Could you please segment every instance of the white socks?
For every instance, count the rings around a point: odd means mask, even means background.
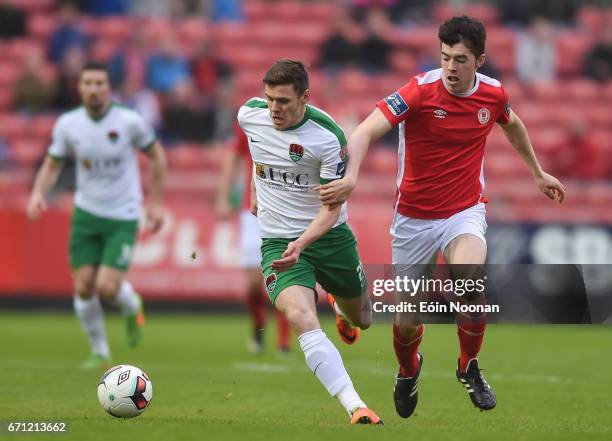
[[[83,299],[77,294],[74,295],[74,304],[75,312],[80,321],[82,327],[89,339],[91,347],[93,352],[106,358],[110,358],[110,352],[105,330],[103,310],[97,294],[88,299]]]
[[[140,300],[138,296],[135,292],[132,286],[128,281],[124,280],[121,285],[114,302],[120,309],[124,316],[135,314],[137,313],[140,307]]]
[[[355,408],[366,407],[365,403],[361,400],[354,388],[337,349],[320,328],[303,334],[298,337],[299,344],[305,355],[306,363],[311,370],[331,395],[336,396],[346,410],[350,414]]]

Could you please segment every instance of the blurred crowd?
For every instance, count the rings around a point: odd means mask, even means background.
[[[157,129],[168,147],[181,140],[205,144],[225,140],[230,136],[236,103],[233,94],[237,68],[228,57],[220,56],[215,38],[202,38],[195,50],[186,55],[174,33],[170,31],[155,41],[148,39],[143,29],[136,27],[120,46],[107,55],[116,100],[136,108]],[[245,0],[59,0],[52,7],[56,18],[44,52],[32,50],[26,54],[13,87],[12,111],[27,115],[62,111],[79,104],[76,82],[81,65],[92,56],[94,38],[83,23],[85,18],[114,16],[195,17],[202,20],[202,27],[209,23],[244,23],[248,18],[245,12]],[[344,0],[339,13],[329,18],[327,36],[320,41],[317,57],[310,65],[332,80],[342,72],[357,70],[369,76],[392,71],[402,71],[407,76],[439,66],[438,47],[426,47],[410,56],[416,63],[407,63],[391,37],[396,30],[404,31],[421,26],[437,25],[434,10],[442,5],[459,10],[469,2],[462,0],[441,1],[405,0]],[[491,52],[481,73],[504,80],[509,77],[528,88],[531,83],[553,82],[568,75],[558,69],[568,55],[560,52],[555,40],[560,30],[583,27],[576,19],[584,2],[576,0],[498,0],[496,11],[503,26],[517,33],[512,69],[499,69],[502,54]],[[601,8],[601,13],[609,17],[586,31],[594,38],[580,60],[582,67],[576,75],[607,85],[612,75],[612,27],[609,10]],[[7,41],[24,37],[28,34],[27,13],[17,0],[0,0],[0,39]],[[585,155],[568,153],[559,160],[558,169],[563,173],[580,173],[570,166]],[[583,124],[567,127],[567,135],[573,142],[589,130]],[[334,87],[325,87],[316,93],[329,94],[328,101],[334,98]],[[268,8],[275,8],[282,1],[267,1]],[[2,137],[0,132],[0,161],[2,161]]]

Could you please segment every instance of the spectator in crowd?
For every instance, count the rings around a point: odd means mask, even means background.
[[[173,36],[167,36],[162,42],[159,51],[153,53],[148,60],[146,70],[146,75],[147,85],[155,91],[164,92],[169,92],[174,89],[177,85],[190,77],[188,60],[179,53]]]
[[[26,17],[24,11],[9,3],[0,2],[0,39],[9,39],[24,36],[26,31]]]
[[[68,49],[60,66],[60,72],[55,103],[55,107],[59,109],[64,110],[80,105],[81,99],[78,90],[78,84],[82,67],[87,60],[87,54],[84,49],[75,46]]]
[[[244,14],[242,4],[242,0],[211,0],[211,6],[210,17],[212,21],[217,22],[229,21],[234,22],[240,22],[244,20]]]
[[[56,85],[52,78],[44,77],[44,56],[37,50],[32,50],[27,55],[24,61],[23,69],[14,86],[15,100],[15,106],[17,110],[28,113],[34,113],[49,110],[53,107],[53,102],[55,98],[56,89]]]
[[[207,142],[212,138],[214,132],[215,122],[215,110],[204,102],[192,80],[189,78],[185,78],[178,84],[174,88],[169,95],[163,111],[163,123],[168,142],[170,143],[178,141]]]
[[[80,22],[80,14],[74,5],[67,3],[61,6],[58,16],[58,27],[54,30],[49,39],[48,54],[49,59],[55,63],[62,63],[64,55],[70,48],[74,47],[86,49],[89,43],[89,37],[82,28]]]
[[[427,1],[419,0],[398,0],[389,10],[389,15],[394,24],[404,27],[415,25],[430,24],[432,20],[432,9],[437,0],[431,0]]]
[[[392,26],[389,21],[388,17],[383,9],[377,8],[369,11],[366,18],[365,25],[366,35],[360,46],[360,66],[367,71],[371,73],[379,73],[389,70],[390,66],[389,58],[393,49],[391,43],[387,40],[386,33]]]
[[[517,40],[516,53],[516,60],[517,72],[520,80],[526,83],[537,81],[540,82],[549,82],[555,80],[556,76],[557,55],[557,51],[554,40],[554,31],[549,21],[542,17],[535,17],[532,22],[528,30],[520,34]]]
[[[143,77],[131,71],[127,71],[129,72],[119,88],[117,90],[118,92],[114,98],[121,103],[135,110],[142,115],[145,121],[153,127],[157,132],[161,127],[161,113],[159,100],[153,91],[144,85]]]
[[[158,17],[169,17],[173,16],[173,0],[157,0],[153,1],[149,0],[131,0],[129,7],[129,13],[135,16]]]
[[[587,126],[585,122],[579,119],[574,119],[566,131],[565,137],[553,151],[558,152],[555,156],[556,160],[554,165],[559,175],[585,180],[600,179],[605,177],[607,172],[606,158],[602,158],[602,152],[599,147],[589,138]]]
[[[522,26],[528,26],[533,17],[543,17],[559,25],[573,25],[577,11],[580,5],[580,0],[498,0],[502,21],[509,25]]]
[[[359,48],[356,42],[356,26],[347,10],[343,10],[336,18],[333,25],[333,30],[326,40],[321,44],[319,59],[319,66],[330,73],[335,73],[339,70],[357,65]]]
[[[87,0],[86,11],[90,14],[99,16],[110,15],[122,15],[128,12],[129,0]]]
[[[12,154],[7,141],[0,132],[0,170],[5,169],[10,167],[13,161]]]
[[[600,82],[606,82],[612,79],[612,26],[607,26],[603,31],[601,36],[586,56],[583,71],[584,75]]]
[[[114,88],[120,88],[128,71],[131,76],[139,78],[136,79],[142,83],[145,83],[145,70],[147,63],[149,51],[146,38],[141,29],[135,29],[134,33],[131,34],[130,39],[111,56],[109,63],[109,74],[111,83]]]
[[[217,56],[215,43],[210,40],[205,40],[200,45],[196,54],[191,63],[191,70],[194,81],[200,93],[207,97],[214,97],[218,89],[224,84],[230,81],[232,76],[232,70],[230,66],[224,62]]]

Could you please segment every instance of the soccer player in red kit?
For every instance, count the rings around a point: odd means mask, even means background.
[[[449,19],[438,29],[441,48],[441,68],[417,75],[395,92],[379,102],[371,115],[357,127],[348,142],[349,161],[345,177],[321,187],[319,196],[324,204],[333,205],[346,200],[356,183],[361,162],[371,144],[397,125],[399,129],[397,196],[391,229],[393,262],[396,267],[429,263],[439,250],[449,264],[481,268],[486,258],[483,158],[486,139],[495,122],[501,126],[507,139],[524,160],[538,188],[550,199],[563,202],[565,188],[556,178],[544,172],[536,157],[524,124],[511,109],[508,95],[499,81],[476,72],[485,62],[485,28],[478,20],[462,16]],[[393,328],[393,343],[399,366],[393,397],[398,414],[406,419],[413,413],[418,401],[418,381],[423,359],[418,349],[424,330],[423,323],[403,319],[403,314],[397,314]],[[481,347],[486,325],[484,320],[462,320],[457,316],[460,353],[456,375],[467,390],[473,404],[484,411],[496,406],[496,396],[479,369],[477,357]]]
[[[234,130],[234,138],[225,157],[217,191],[215,209],[216,215],[222,219],[227,218],[231,211],[230,202],[230,189],[241,167],[244,167],[244,183],[245,188],[242,207],[240,214],[240,239],[241,265],[244,270],[247,282],[246,306],[252,322],[253,328],[252,339],[249,343],[249,349],[255,354],[262,353],[267,310],[269,303],[268,296],[265,290],[261,268],[261,239],[256,217],[250,212],[252,164],[247,137],[236,123]],[[290,325],[284,315],[280,311],[275,310],[277,325],[277,347],[280,352],[289,352]]]

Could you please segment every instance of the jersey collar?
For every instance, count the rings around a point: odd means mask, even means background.
[[[300,127],[305,124],[308,119],[310,119],[311,111],[310,112],[310,107],[306,104],[304,115],[301,121],[296,124],[285,129],[282,131],[287,131],[294,130]]]
[[[442,82],[444,86],[445,89],[452,95],[460,97],[468,97],[474,94],[477,90],[479,86],[480,80],[478,74],[476,74],[475,77],[475,83],[473,87],[469,90],[465,92],[461,93],[456,93],[449,90],[447,86],[445,80],[443,75],[442,77]]]
[[[114,102],[111,101],[109,105],[104,113],[97,117],[93,117],[87,110],[88,109],[84,108],[86,115],[93,121],[97,123],[104,119],[110,112],[114,105]]]

